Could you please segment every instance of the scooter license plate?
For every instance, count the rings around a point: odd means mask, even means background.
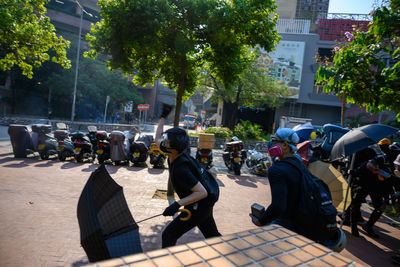
[[[238,163],[239,161],[240,163],[240,158],[239,157],[235,157],[234,160],[234,162]]]
[[[59,151],[63,151],[64,149],[64,147],[62,146],[60,146],[56,149]]]
[[[38,147],[38,149],[44,149],[45,147],[45,145],[43,144],[39,144]]]
[[[75,148],[75,153],[80,153],[82,149],[80,147],[76,147],[78,148]]]
[[[97,150],[97,154],[99,154],[99,155],[103,154],[103,150],[102,149],[98,149],[100,150]]]
[[[134,152],[134,157],[139,157],[140,156],[140,152]]]
[[[206,157],[202,157],[201,160],[202,163],[206,163],[207,162],[207,158]]]

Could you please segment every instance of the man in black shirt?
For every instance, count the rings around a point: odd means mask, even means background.
[[[266,225],[273,222],[281,225],[296,232],[296,226],[294,222],[295,211],[299,197],[300,180],[301,178],[299,171],[292,165],[285,163],[280,163],[280,161],[293,161],[297,166],[299,159],[295,154],[296,150],[295,144],[299,141],[299,137],[292,129],[286,128],[280,128],[272,138],[269,145],[270,147],[269,152],[272,158],[279,158],[270,168],[268,172],[268,177],[271,189],[272,202],[259,219],[251,215],[253,223],[258,226]]]
[[[208,194],[205,188],[199,181],[194,170],[189,158],[190,156],[187,152],[189,141],[186,131],[178,127],[172,128],[163,133],[163,127],[165,122],[165,118],[168,114],[168,106],[164,105],[163,110],[156,133],[156,140],[161,150],[165,152],[168,156],[169,169],[172,185],[180,199],[167,207],[163,213],[164,216],[173,216],[182,205],[192,213],[190,219],[185,221],[180,219],[186,215],[179,215],[166,227],[162,234],[162,246],[163,248],[175,245],[178,238],[196,226],[197,226],[206,238],[222,235],[218,231],[213,216],[213,209],[214,203],[208,199]]]

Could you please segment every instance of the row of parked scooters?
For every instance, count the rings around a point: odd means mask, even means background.
[[[115,130],[110,133],[103,131],[99,131],[96,126],[87,126],[88,133],[77,131],[71,133],[65,123],[56,123],[57,129],[52,133],[52,126],[47,124],[32,124],[28,130],[26,126],[10,126],[9,132],[13,146],[21,142],[21,137],[16,137],[16,134],[22,135],[21,130],[29,131],[26,135],[31,137],[32,145],[28,144],[25,136],[23,144],[27,147],[23,150],[25,157],[36,152],[39,153],[41,159],[45,160],[52,156],[57,157],[61,161],[73,158],[78,162],[89,161],[93,162],[97,159],[98,163],[102,164],[106,161],[111,161],[116,164],[119,164],[132,162],[134,166],[144,165],[150,156],[150,163],[156,168],[163,168],[166,157],[165,153],[161,151],[155,143],[153,136],[149,135],[140,136],[135,128],[129,131],[119,131]],[[24,127],[24,129],[14,129],[16,127]],[[18,140],[13,141],[13,137]],[[138,134],[138,138],[135,138]]]

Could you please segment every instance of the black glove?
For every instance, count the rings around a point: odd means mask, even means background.
[[[162,110],[162,112],[160,118],[166,118],[169,114],[172,111],[173,107],[174,106],[163,103]]]
[[[174,203],[173,203],[168,207],[164,210],[163,215],[164,216],[173,216],[177,211],[178,213],[179,207],[180,209],[180,205],[179,203],[175,201]]]

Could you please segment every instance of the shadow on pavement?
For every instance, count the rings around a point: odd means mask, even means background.
[[[87,168],[82,169],[83,172],[92,172],[97,169],[100,165],[92,163],[91,164],[87,166],[87,165],[86,163]]]
[[[379,218],[379,224],[375,224],[373,229],[379,236],[379,238],[374,238],[367,236],[366,232],[361,227],[363,224],[358,225],[358,229],[361,237],[355,237],[351,235],[351,230],[349,226],[344,226],[342,230],[346,233],[347,241],[346,249],[349,253],[365,262],[367,264],[371,266],[378,266],[382,264],[382,262],[386,262],[385,266],[396,266],[391,261],[391,256],[395,254],[400,248],[400,240],[391,236],[391,232],[388,224],[389,220],[383,217]],[[370,211],[362,210],[362,214],[366,223],[370,215]]]
[[[51,159],[47,160],[42,162],[42,163],[34,165],[34,167],[51,167],[54,163],[54,159]]]
[[[73,265],[70,266],[74,267],[77,267],[82,266],[90,264],[89,263],[88,259],[86,257],[84,258],[83,258],[71,264]]]
[[[244,186],[255,188],[257,188],[256,182],[257,184],[257,179],[254,178],[250,176],[241,176],[228,174],[227,177],[234,180],[237,184]]]
[[[161,168],[163,169],[157,168],[148,168],[148,173],[153,175],[157,175],[161,174],[168,169],[164,168]]]
[[[70,168],[78,167],[78,165],[74,162],[68,162],[64,164],[59,168],[64,169],[72,169]]]
[[[11,157],[7,157],[0,159],[0,164],[8,162],[14,160],[19,160],[17,158]]]

